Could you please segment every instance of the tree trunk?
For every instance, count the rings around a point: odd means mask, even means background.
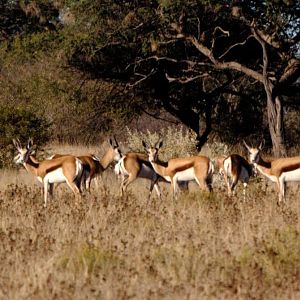
[[[265,86],[266,91],[267,95],[267,109],[268,121],[269,129],[272,143],[273,151],[273,156],[278,157],[286,156],[286,150],[284,140],[284,129],[283,114],[283,110],[281,100],[279,96],[273,97],[273,86],[269,82],[267,87]]]
[[[284,141],[284,133],[283,112],[281,100],[279,96],[274,94],[274,86],[268,75],[267,69],[269,64],[268,60],[268,56],[266,44],[264,40],[262,40],[260,36],[254,31],[256,37],[261,44],[263,51],[263,82],[267,97],[267,106],[268,122],[270,134],[272,142],[273,150],[273,156],[278,157],[286,156],[286,151]]]
[[[196,134],[196,138],[197,142],[196,146],[198,151],[201,151],[202,148],[207,141],[212,129],[211,120],[211,118],[212,108],[210,103],[206,108],[205,111],[205,127],[204,125],[202,129],[200,123],[201,114],[198,112],[189,111],[188,113],[183,113],[185,114],[179,113],[177,114],[177,118],[185,125]]]
[[[212,105],[210,101],[206,106],[205,111],[205,128],[201,135],[199,131],[199,133],[198,134],[198,141],[197,148],[200,152],[201,149],[207,141],[208,139],[209,134],[211,133],[212,127]]]

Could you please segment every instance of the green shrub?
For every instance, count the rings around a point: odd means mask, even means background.
[[[169,127],[161,129],[160,132],[153,132],[153,133],[148,130],[145,132],[139,132],[136,130],[133,131],[126,127],[127,133],[127,140],[128,146],[131,151],[142,152],[146,152],[142,144],[143,140],[153,145],[161,138],[163,139],[163,146],[160,151],[159,155],[162,160],[168,160],[172,158],[188,156],[193,155],[197,153],[196,144],[197,146],[196,135],[180,126],[181,127]]]
[[[44,119],[35,115],[32,111],[24,109],[8,107],[0,107],[0,167],[13,165],[13,154],[16,152],[12,144],[12,138],[18,138],[23,144],[27,142],[28,138],[33,138],[34,142],[39,145],[43,145],[48,141],[49,135],[49,128],[50,124]]]
[[[224,143],[215,141],[213,142],[207,143],[206,145],[209,151],[209,155],[213,157],[217,157],[223,155],[227,156],[228,155],[229,155],[231,149],[229,149],[228,145]]]

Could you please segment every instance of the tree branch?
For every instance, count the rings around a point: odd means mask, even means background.
[[[160,57],[155,55],[145,58],[139,59],[133,63],[127,66],[126,69],[133,65],[134,67],[134,75],[135,75],[142,78],[133,83],[127,84],[128,87],[133,87],[141,83],[146,80],[151,76],[158,70],[154,66],[148,74],[143,74],[135,71],[138,67],[138,65],[139,65],[145,62],[153,60],[158,61],[165,61],[176,64],[185,64],[187,65],[187,69],[183,70],[183,72],[191,74],[195,72],[194,68],[197,67],[201,67],[206,66],[212,67],[212,64],[206,63],[197,62],[190,60],[178,60],[168,57]],[[179,78],[174,78],[170,77],[166,72],[166,79],[170,82],[177,81],[183,84],[187,83],[202,77],[208,76],[208,72],[197,76],[191,77],[185,79]]]
[[[179,123],[179,121],[176,121],[175,119],[175,121],[157,116],[157,114],[153,114],[147,111],[141,107],[138,108],[147,115],[155,119],[159,120],[173,124],[178,125]]]
[[[253,28],[264,42],[273,47],[276,49],[280,49],[282,47],[282,43],[280,41],[276,41],[274,38],[274,34],[272,35],[270,35],[266,33],[261,30],[258,29],[254,23],[252,27]]]
[[[213,50],[215,45],[215,41],[216,41],[215,35],[217,31],[218,30],[222,32],[224,34],[221,36],[228,36],[229,38],[230,33],[229,35],[229,31],[227,31],[223,30],[220,26],[216,26],[218,27],[215,27],[213,34],[213,39],[211,49]]]
[[[243,65],[239,63],[234,61],[226,62],[221,62],[214,57],[212,51],[205,46],[201,43],[193,36],[185,36],[186,40],[191,42],[196,48],[198,50],[210,60],[217,69],[229,69],[238,71],[243,73],[257,80],[262,83],[263,83],[263,78],[262,74]]]
[[[223,54],[218,57],[220,59],[221,59],[234,48],[234,47],[239,46],[245,45],[250,38],[254,36],[253,35],[249,35],[251,36],[248,36],[246,40],[240,43],[237,43],[229,47]]]
[[[179,60],[164,56],[160,57],[156,55],[154,55],[146,58],[142,58],[138,60],[133,63],[128,65],[126,68],[127,69],[132,65],[138,65],[144,62],[146,62],[150,60],[161,61],[167,61],[173,63],[179,64],[181,63],[189,65],[190,67],[199,66],[212,66],[212,64],[196,62],[191,60]]]
[[[137,85],[146,80],[156,72],[157,71],[153,68],[150,72],[150,73],[146,75],[139,73],[135,73],[133,74],[139,76],[143,77],[139,80],[131,84],[127,84],[127,86],[132,87],[133,87]]]
[[[197,79],[209,76],[209,74],[207,73],[202,74],[194,77],[192,77],[185,79],[171,77],[166,73],[165,72],[166,77],[169,82],[175,82],[175,81],[180,83],[185,84],[193,81]]]

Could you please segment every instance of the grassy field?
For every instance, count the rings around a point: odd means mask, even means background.
[[[161,202],[153,195],[150,202],[147,201],[149,182],[140,179],[131,186],[127,195],[123,197],[118,196],[119,183],[110,168],[96,183],[92,182],[92,194],[84,196],[77,206],[70,190],[63,184],[55,188],[55,198],[50,201],[47,209],[43,208],[41,188],[33,177],[21,168],[17,170],[2,170],[0,174],[1,189],[0,196],[0,255],[1,259],[0,282],[0,299],[300,299],[300,213],[299,190],[297,185],[289,185],[287,203],[281,207],[276,206],[277,195],[272,184],[266,186],[264,179],[254,179],[249,186],[248,196],[245,202],[239,197],[227,198],[225,187],[220,186],[210,195],[202,193],[194,184],[190,184],[190,193],[182,193],[177,201],[173,202],[168,196],[169,186],[161,184],[165,196]],[[74,150],[64,147],[55,151],[65,153]],[[88,149],[87,152],[102,153],[100,149]],[[242,194],[240,186],[237,195]]]

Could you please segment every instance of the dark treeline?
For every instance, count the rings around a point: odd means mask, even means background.
[[[91,142],[99,139],[99,135],[120,132],[125,124],[140,116],[170,120],[174,123],[182,124],[197,134],[199,148],[211,137],[215,137],[226,143],[236,143],[243,138],[253,142],[263,138],[277,156],[286,154],[287,149],[299,143],[299,129],[300,23],[300,4],[298,0],[241,1],[183,0],[114,1],[72,0],[6,1],[0,0],[0,93],[2,144],[8,143],[12,137],[28,138],[28,131],[32,137],[45,141],[45,137],[56,141],[77,142]]]

